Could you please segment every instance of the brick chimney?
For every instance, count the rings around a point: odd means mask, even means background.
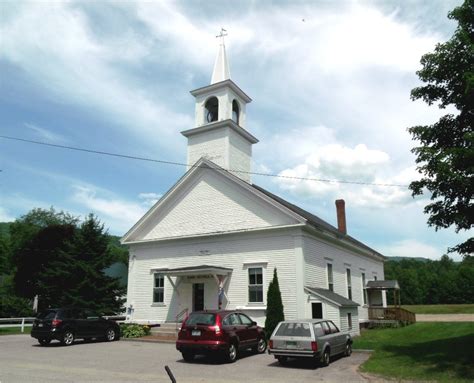
[[[335,201],[337,214],[337,223],[338,229],[341,233],[346,234],[347,234],[346,222],[345,207],[345,202],[343,199],[339,199]]]

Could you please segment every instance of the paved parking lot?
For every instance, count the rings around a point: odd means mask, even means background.
[[[35,340],[26,335],[0,336],[0,383],[27,382],[170,382],[163,366],[168,365],[173,372],[178,383],[189,382],[311,382],[319,381],[332,382],[362,382],[366,380],[357,372],[357,367],[369,357],[367,353],[355,353],[349,358],[339,358],[333,361],[329,367],[317,368],[307,363],[296,362],[284,367],[280,366],[271,355],[245,355],[233,364],[224,364],[209,358],[200,358],[192,363],[185,363],[172,344],[164,344],[122,341],[110,343],[102,342],[85,343],[80,341],[69,347],[62,347],[56,342],[47,347],[40,347]]]

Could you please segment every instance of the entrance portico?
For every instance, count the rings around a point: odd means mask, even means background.
[[[201,310],[221,309],[226,308],[229,303],[226,292],[232,269],[223,267],[203,265],[193,266],[170,269],[152,269],[153,273],[158,273],[166,277],[173,289],[172,294],[173,309],[170,310],[171,316],[168,316],[167,321],[178,322],[189,312]]]

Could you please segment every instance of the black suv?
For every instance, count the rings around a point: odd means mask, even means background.
[[[94,338],[100,338],[109,341],[114,341],[120,339],[120,328],[118,324],[112,320],[108,320],[88,310],[72,308],[65,308],[61,309],[49,309],[40,313],[35,320],[32,327],[31,336],[37,339],[41,345],[48,345],[53,339],[58,340],[64,345],[71,345],[75,339],[80,338],[87,340]]]

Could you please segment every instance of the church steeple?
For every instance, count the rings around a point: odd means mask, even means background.
[[[223,28],[221,28],[221,31],[217,38],[220,38],[220,43],[215,62],[211,80],[211,85],[225,80],[230,79],[230,71],[229,64],[227,58],[225,47],[224,37],[227,36],[226,30]]]
[[[238,87],[230,78],[229,64],[227,59],[224,42],[225,31],[223,28],[218,36],[220,42],[210,85],[191,91],[192,95],[196,98],[195,119],[195,128],[181,132],[188,140],[188,158],[187,162],[190,166],[196,163],[202,157],[207,158],[223,168],[231,171],[237,176],[250,183],[250,176],[252,156],[252,145],[259,141],[245,129],[246,105],[251,102],[251,98]]]

